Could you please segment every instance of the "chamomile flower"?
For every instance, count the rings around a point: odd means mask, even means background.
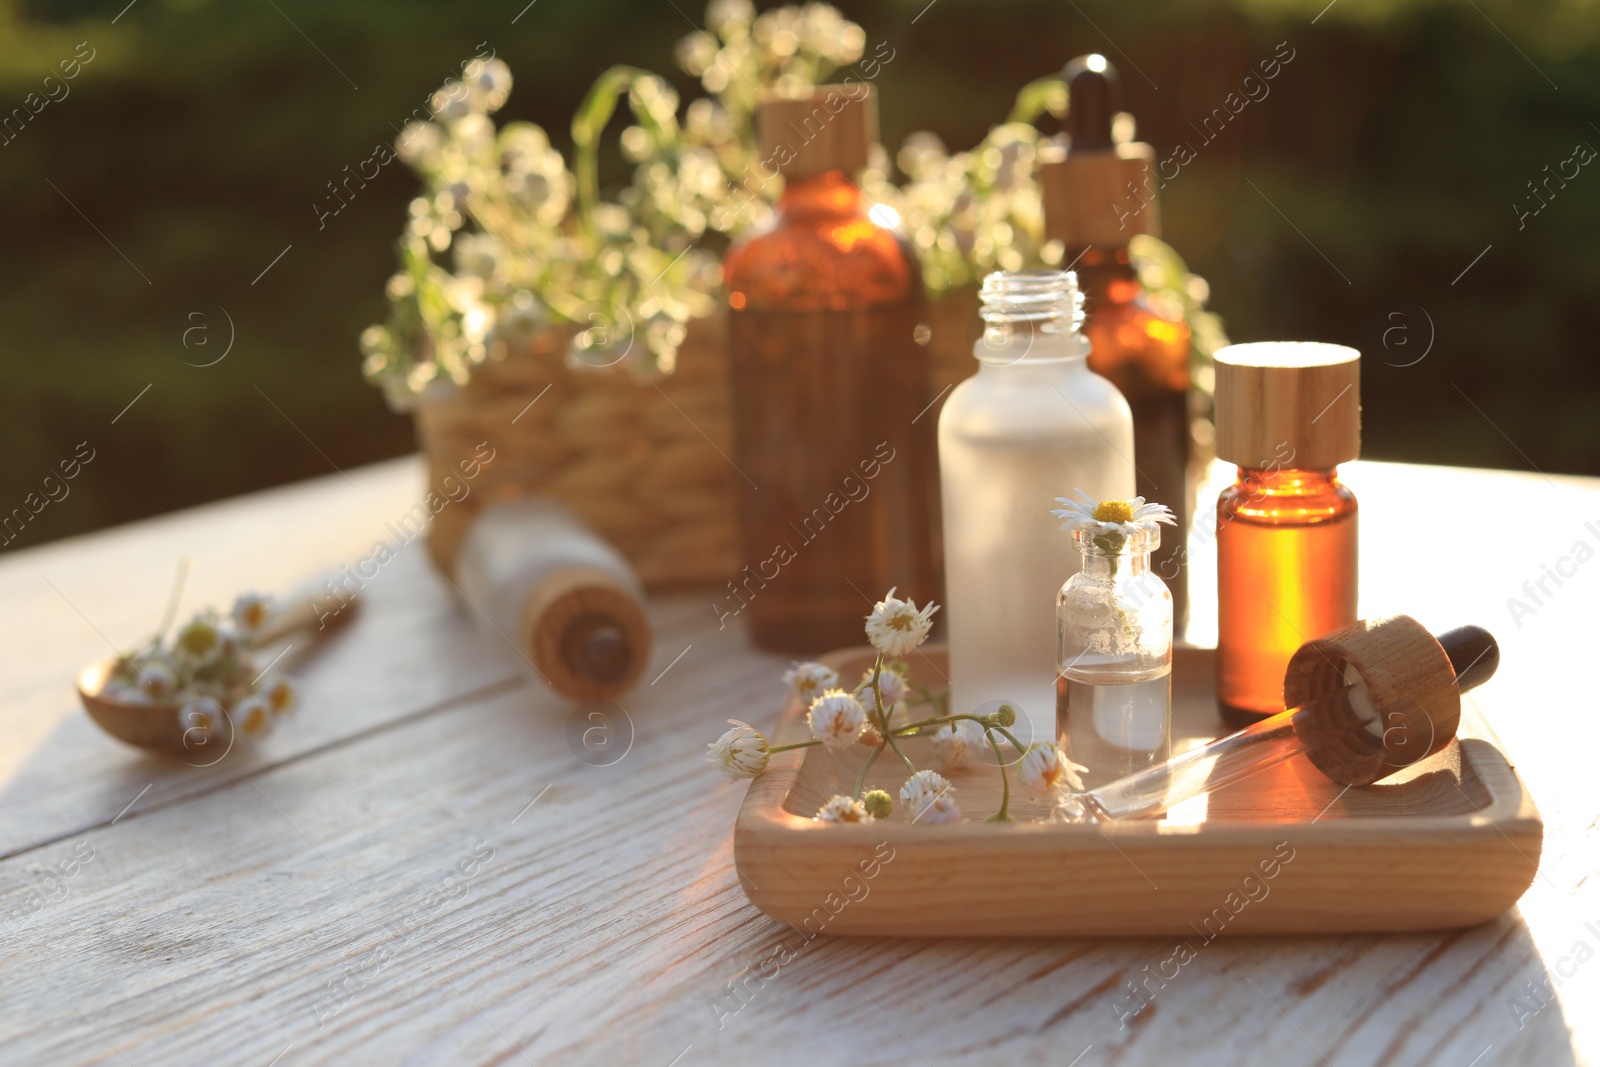
[[[928,803],[912,821],[925,825],[960,822],[963,815],[954,797],[946,793],[932,798]]]
[[[843,795],[834,795],[821,806],[814,818],[817,822],[838,824],[847,823],[866,823],[875,821],[875,817],[870,813],[862,802]]]
[[[271,600],[265,596],[253,593],[246,593],[237,598],[231,611],[234,627],[240,637],[248,641],[256,636],[272,615],[273,607]]]
[[[754,777],[766,769],[769,759],[769,744],[764,735],[746,723],[729,719],[733,727],[708,746],[708,761],[713,762],[733,780]]]
[[[895,598],[895,589],[891,588],[887,595],[875,605],[865,624],[866,635],[873,647],[886,656],[897,658],[906,656],[925,641],[931,628],[931,617],[939,608],[931,602],[919,610],[912,601]]]
[[[885,666],[878,677],[878,684],[885,712],[890,710],[910,696],[910,686],[904,675],[898,671]],[[865,706],[874,707],[872,695],[873,669],[869,668],[864,674],[856,691]]]
[[[177,691],[179,683],[177,673],[170,664],[155,658],[142,658],[129,661],[134,677],[134,685],[150,702],[162,702],[171,699]]]
[[[220,627],[214,612],[208,611],[197,615],[180,629],[173,639],[173,652],[178,659],[195,668],[207,666],[221,657],[227,649],[227,639]]]
[[[837,751],[855,743],[866,721],[865,711],[860,701],[852,694],[836,688],[826,690],[812,702],[806,718],[813,736],[827,748]]]
[[[893,802],[888,793],[882,790],[870,790],[862,798],[862,803],[867,812],[875,818],[880,819],[887,818],[893,811]]]
[[[234,727],[248,737],[259,738],[270,732],[273,720],[273,713],[269,699],[258,694],[244,698],[235,703],[230,714]]]
[[[931,735],[936,757],[946,770],[954,770],[972,764],[986,742],[984,729],[977,723],[969,719],[960,719],[942,726]]]
[[[915,772],[902,786],[899,793],[900,800],[912,821],[920,821],[938,798],[947,796],[954,792],[954,787],[944,776],[935,771],[926,769]],[[959,818],[959,808],[955,817]]]
[[[183,747],[192,751],[202,748],[213,740],[221,737],[226,728],[224,712],[219,702],[209,697],[201,697],[185,702],[178,711],[178,723],[181,730]]]
[[[1017,765],[1017,780],[1024,789],[1037,794],[1048,795],[1067,788],[1080,793],[1085,786],[1080,775],[1088,769],[1070,761],[1058,745],[1040,743],[1030,746]]]
[[[1050,511],[1052,515],[1062,520],[1061,530],[1082,532],[1085,538],[1110,538],[1120,542],[1138,532],[1154,532],[1156,523],[1175,525],[1175,516],[1165,505],[1145,502],[1144,497],[1135,497],[1130,500],[1109,500],[1096,502],[1080,489],[1075,489],[1082,501],[1064,497],[1055,499],[1064,507]]]
[[[812,662],[796,663],[783,677],[783,681],[792,689],[803,705],[807,707],[826,690],[838,686],[839,677],[836,671],[820,663]]]
[[[293,710],[298,701],[298,693],[293,684],[280,674],[269,675],[260,689],[260,693],[266,700],[273,715],[281,715]]]

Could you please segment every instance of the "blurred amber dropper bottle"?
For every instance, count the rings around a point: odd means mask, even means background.
[[[820,86],[801,95],[767,94],[757,106],[758,173],[769,184],[784,183],[774,220],[737,240],[724,259],[744,563],[730,590],[758,646],[806,654],[861,642],[862,620],[889,587],[918,602],[941,597],[935,542],[940,523],[936,488],[928,354],[918,339],[925,304],[920,267],[909,244],[892,229],[893,215],[872,207],[851,177],[867,163],[876,132],[875,100],[869,86]]]
[[[1092,345],[1088,367],[1113,382],[1127,399],[1133,413],[1137,494],[1171,507],[1179,525],[1152,557],[1152,569],[1167,583],[1174,597],[1174,628],[1181,634],[1188,616],[1186,538],[1194,506],[1190,401],[1190,330],[1181,317],[1167,317],[1153,308],[1132,264],[1128,244],[1136,234],[1161,234],[1151,145],[1135,142],[1115,143],[1112,132],[1117,73],[1102,55],[1085,55],[1071,61],[1062,73],[1069,84],[1068,145],[1064,157],[1042,158],[1039,170],[1046,236],[1064,243],[1061,267],[1075,271],[1085,299],[1086,323],[1083,331]]]
[[[1283,711],[1283,682],[1288,659],[1300,645],[1357,621],[1357,498],[1337,477],[1337,465],[1360,456],[1359,352],[1333,344],[1275,342],[1231,345],[1216,352],[1216,450],[1219,458],[1238,465],[1237,481],[1220,495],[1217,508],[1218,604],[1218,705],[1224,721],[1239,728]]]

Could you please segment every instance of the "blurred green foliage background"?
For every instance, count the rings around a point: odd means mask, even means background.
[[[0,512],[8,513],[85,440],[97,451],[63,500],[45,508],[8,549],[392,456],[413,448],[412,428],[360,379],[357,333],[386,314],[383,287],[414,180],[397,161],[319,230],[317,209],[346,165],[354,171],[484,41],[511,64],[518,83],[501,118],[538,121],[564,146],[573,109],[596,74],[619,62],[669,75],[688,100],[701,90],[671,64],[672,46],[703,14],[680,0],[502,0],[445,5],[414,0],[166,0],[0,3],[0,108],[14,117],[0,138],[0,191],[5,237],[0,263]],[[1364,349],[1365,454],[1378,458],[1600,474],[1600,255],[1600,166],[1586,166],[1535,214],[1527,182],[1541,181],[1582,142],[1600,147],[1600,6],[1589,0],[1150,0],[845,0],[841,9],[896,52],[879,78],[885,143],[926,128],[964,149],[1004,117],[1019,86],[1085,51],[1104,51],[1122,70],[1125,103],[1162,159],[1183,139],[1199,154],[1164,191],[1165,236],[1204,277],[1234,340],[1318,338]],[[1261,99],[1207,144],[1192,129],[1282,42],[1296,54]],[[93,52],[72,80],[60,80],[62,62]],[[34,115],[27,94],[58,95]],[[613,146],[609,176],[623,173]]]

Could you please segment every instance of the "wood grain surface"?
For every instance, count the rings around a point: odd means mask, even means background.
[[[733,822],[746,787],[726,784],[701,758],[724,720],[780,706],[782,659],[753,651],[733,624],[719,631],[710,590],[651,601],[657,643],[642,685],[616,704],[575,709],[539,684],[508,643],[487,643],[413,541],[363,583],[364,614],[302,668],[303,707],[260,747],[201,770],[155,758],[101,734],[77,706],[71,683],[81,665],[152,630],[180,556],[195,562],[186,606],[225,602],[244,587],[280,591],[354,566],[426,490],[423,465],[409,458],[0,557],[0,1063],[9,1064],[745,1064],[1334,1064],[1555,1065],[1595,1062],[1600,1041],[1600,900],[1592,884],[1600,779],[1590,765],[1600,734],[1591,666],[1600,578],[1600,481],[1363,463],[1343,472],[1362,500],[1363,615],[1409,612],[1433,630],[1477,620],[1501,636],[1505,666],[1475,697],[1541,809],[1547,827],[1538,879],[1514,910],[1484,925],[1444,933],[1219,938],[1174,970],[1175,938],[877,939],[799,935],[751,906],[732,864]],[[1213,572],[1202,533],[1192,543],[1196,589],[1205,592]],[[1535,603],[1522,586],[1558,571]],[[1514,540],[1493,514],[1521,514]]]

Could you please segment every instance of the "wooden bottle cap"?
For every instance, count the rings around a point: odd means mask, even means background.
[[[763,171],[776,168],[786,179],[801,178],[838,169],[850,174],[867,167],[870,148],[878,137],[876,99],[870,86],[859,84],[854,86],[824,85],[800,94],[769,91],[761,96],[755,115],[758,147]]]
[[[1127,142],[1106,150],[1061,152],[1058,147],[1052,157],[1042,151],[1037,170],[1047,239],[1060,240],[1070,249],[1086,245],[1113,249],[1125,245],[1137,234],[1160,235],[1161,229],[1155,182],[1151,172],[1155,152],[1147,143]]]
[[[1346,346],[1309,342],[1264,342],[1229,345],[1215,352],[1215,445],[1217,457],[1244,468],[1326,470],[1360,456],[1360,352]]]
[[[1289,660],[1284,683],[1285,706],[1311,712],[1294,720],[1306,743],[1308,757],[1319,770],[1334,781],[1353,786],[1367,785],[1445,748],[1455,736],[1460,717],[1460,694],[1450,656],[1428,630],[1411,617],[1400,615],[1356,624],[1302,645]],[[1359,676],[1376,714],[1376,731],[1344,701],[1312,701],[1345,687],[1349,670]]]
[[[561,569],[540,582],[524,601],[519,635],[522,648],[536,668],[557,691],[577,700],[604,700],[620,695],[637,683],[649,658],[652,630],[636,593],[604,570],[576,566]]]

